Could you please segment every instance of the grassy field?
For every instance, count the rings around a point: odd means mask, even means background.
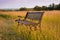
[[[12,11],[8,12],[10,11],[6,12],[8,11],[4,12],[0,11],[0,40],[60,40],[60,11],[44,11],[44,13],[41,24],[41,31],[43,32],[38,31],[40,30],[32,31],[29,29],[29,26],[25,26],[24,24],[19,26],[17,26],[17,22],[15,22],[15,19],[17,19],[17,16],[21,16],[24,17],[26,15],[27,11]],[[18,27],[18,28],[17,29],[17,27]]]

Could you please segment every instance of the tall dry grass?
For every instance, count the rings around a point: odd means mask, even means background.
[[[10,15],[11,17],[9,17],[10,19],[7,20],[5,17],[0,16],[0,28],[2,28],[0,30],[2,30],[0,31],[0,36],[2,36],[2,39],[1,40],[3,39],[3,40],[60,40],[60,11],[45,11],[45,12],[42,19],[42,22],[41,22],[41,30],[42,30],[42,32],[40,32],[39,30],[36,30],[36,31],[32,31],[29,29],[29,26],[25,26],[24,24],[23,25],[17,26],[17,22],[14,21],[17,18],[18,15],[20,15],[20,16],[25,16],[27,11],[19,11],[18,12],[17,11],[15,12],[15,11],[12,11],[12,12],[0,12],[0,14],[2,14],[2,15]],[[19,27],[17,28],[17,27]]]

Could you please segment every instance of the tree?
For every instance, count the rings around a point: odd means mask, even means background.
[[[55,8],[55,4],[53,2],[52,4],[52,10],[56,9]]]
[[[24,7],[23,7],[18,10],[22,11],[26,11],[28,9]]]
[[[53,3],[49,5],[48,10],[54,10],[55,8],[55,4]]]
[[[41,9],[43,10],[47,10],[47,7],[46,6],[42,6]]]
[[[37,11],[40,11],[41,9],[41,7],[37,6],[36,5],[33,9]]]
[[[60,4],[59,4],[57,5],[56,6],[56,10],[60,10]]]
[[[58,10],[60,10],[60,3],[58,6]]]

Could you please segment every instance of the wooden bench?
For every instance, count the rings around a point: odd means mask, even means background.
[[[21,24],[24,24],[30,26],[30,30],[32,26],[36,28],[36,26],[39,24],[39,27],[41,24],[42,17],[44,12],[27,12],[25,17],[24,17],[24,20],[20,20],[20,16],[18,16],[19,18],[18,20],[14,20],[18,22],[18,25],[21,23]],[[31,26],[30,25],[31,25]]]

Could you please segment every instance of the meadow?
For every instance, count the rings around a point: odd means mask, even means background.
[[[44,11],[44,13],[41,23],[41,29],[42,32],[39,31],[41,30],[32,31],[29,29],[29,26],[25,26],[24,24],[18,26],[17,24],[18,23],[14,21],[17,19],[19,18],[16,16],[20,16],[25,17],[25,16],[27,12],[28,11],[6,11],[4,12],[0,11],[0,40],[60,40],[60,11],[56,10],[52,10],[54,11]]]

